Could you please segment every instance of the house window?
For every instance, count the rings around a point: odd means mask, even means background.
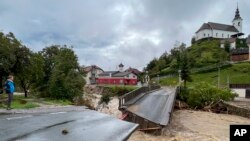
[[[120,84],[124,83],[123,82],[123,80],[120,80]]]
[[[216,38],[218,35],[218,33],[216,33]]]
[[[205,32],[204,34],[204,38],[206,36]]]
[[[229,35],[228,33],[228,37],[229,39]]]
[[[224,37],[224,34],[222,34],[222,37]]]
[[[209,38],[209,33],[208,36]]]
[[[238,22],[238,26],[240,26],[240,22]]]

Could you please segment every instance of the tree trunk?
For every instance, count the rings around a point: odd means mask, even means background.
[[[23,91],[25,92],[25,98],[29,97],[28,96],[28,91],[27,90]]]
[[[186,88],[186,80],[184,80],[184,88]]]

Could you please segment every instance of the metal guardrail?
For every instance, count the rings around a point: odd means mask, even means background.
[[[154,90],[158,89],[161,87],[158,85],[154,85],[150,86],[144,86],[134,90],[130,92],[125,94],[125,95],[119,97],[119,110],[123,105],[124,107],[124,104],[128,102],[141,94],[144,93]]]

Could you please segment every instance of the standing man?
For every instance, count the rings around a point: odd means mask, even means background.
[[[8,95],[7,106],[7,110],[11,110],[11,103],[13,98],[13,94],[15,90],[15,85],[13,81],[14,80],[14,76],[13,75],[9,75],[7,80],[5,84],[5,90]]]

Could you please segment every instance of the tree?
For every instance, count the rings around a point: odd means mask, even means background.
[[[33,53],[26,48],[25,51],[22,52],[23,58],[18,60],[20,60],[20,61],[18,69],[19,70],[18,73],[16,73],[18,83],[23,90],[25,94],[25,97],[28,97],[28,91],[31,87],[32,86],[38,87],[40,86],[36,84],[41,81],[44,76],[43,68],[44,66],[44,61],[41,55],[37,53]]]
[[[39,86],[38,91],[40,91],[42,97],[48,97],[49,95],[49,81],[51,77],[52,72],[55,66],[55,57],[59,54],[60,48],[60,46],[58,45],[53,45],[45,48],[41,51],[38,53],[43,57],[44,63],[44,68],[43,66],[44,75],[43,79],[40,81],[36,83],[40,85]]]
[[[25,47],[18,48],[15,52],[16,58],[16,62],[14,66],[14,72],[16,75],[17,80],[21,87],[24,91],[25,95],[26,98],[27,96],[27,91],[29,87],[30,83],[29,82],[30,71],[31,71],[29,67],[30,67],[30,62],[31,52],[28,48],[24,46]]]
[[[190,74],[189,60],[188,59],[187,52],[185,51],[181,53],[181,61],[180,65],[181,73],[181,78],[184,82],[184,86],[186,89],[186,83],[187,81],[190,82],[192,81]]]
[[[83,94],[83,87],[85,83],[83,77],[79,71],[78,72],[79,65],[77,61],[77,57],[72,49],[65,46],[61,48],[60,48],[58,53],[55,57],[54,67],[51,74],[51,78],[49,80],[49,89],[50,97],[55,98],[64,99],[68,99],[73,100],[74,97],[79,96]]]
[[[14,71],[15,67],[14,67],[17,61],[16,54],[16,50],[22,46],[21,42],[16,39],[13,33],[11,33],[11,32],[5,35],[4,33],[0,32],[0,87],[2,87],[3,78],[4,79],[6,79],[8,75]]]

